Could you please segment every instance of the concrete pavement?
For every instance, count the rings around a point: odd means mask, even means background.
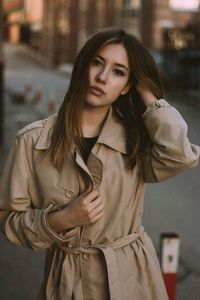
[[[5,116],[4,131],[5,135],[4,144],[0,149],[0,171],[2,169],[9,151],[10,147],[14,140],[17,131],[29,123],[45,117],[50,113],[48,110],[48,99],[53,95],[58,100],[56,104],[59,105],[63,99],[69,80],[55,70],[47,69],[38,64],[33,58],[29,56],[26,49],[20,46],[14,47],[10,45],[6,45],[5,50],[5,62],[6,66],[5,73]],[[9,242],[2,236],[0,236],[0,300],[35,300],[42,280],[45,251],[40,251],[36,252],[14,245]],[[29,101],[24,103],[23,98],[24,91],[27,84],[31,85],[31,91]],[[42,92],[41,103],[37,104],[34,101],[34,95],[39,90]]]
[[[200,169],[197,168],[165,182],[157,184],[147,185],[147,187],[144,216],[144,226],[152,238],[158,252],[159,250],[159,237],[162,232],[174,232],[178,233],[181,239],[181,245],[180,262],[179,266],[177,300],[200,300],[200,233],[200,187],[199,183],[200,173]],[[61,102],[68,84],[68,78],[66,78],[55,70],[46,69],[34,61],[22,47],[12,47],[7,44],[6,51],[6,102],[5,125],[5,144],[0,150],[1,157],[0,162],[1,169],[4,162],[9,148],[14,138],[16,131],[32,121],[42,118],[49,114],[48,109],[48,100],[52,93],[57,100],[57,108]],[[0,300],[34,300],[40,285],[43,273],[44,256],[45,252],[34,252],[11,244],[2,237],[0,237]],[[178,108],[186,120],[189,126],[189,135],[192,142],[200,144],[200,107],[194,100],[189,106],[186,98],[183,102],[179,97],[179,101],[172,101],[174,105]],[[31,85],[30,101],[24,103],[20,103],[13,102],[13,94],[21,95],[24,91],[24,87],[27,83]],[[42,99],[39,107],[33,100],[36,90],[42,91]]]
[[[151,237],[158,252],[159,252],[159,237],[161,232],[176,232],[180,237],[181,243],[178,279],[177,300],[200,300],[200,183],[200,169],[199,167],[183,173],[162,183],[152,184],[147,184],[143,222],[146,229]],[[182,102],[179,98],[179,101],[171,101],[174,106],[179,110],[184,118],[187,122],[189,129],[189,137],[192,142],[200,145],[200,107],[198,103],[192,105],[188,105],[185,99]]]

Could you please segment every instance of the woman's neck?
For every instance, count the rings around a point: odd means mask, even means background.
[[[109,107],[96,108],[87,106],[85,106],[83,110],[82,121],[82,126],[83,136],[86,137],[94,137],[99,135],[103,126],[104,121],[106,117]]]

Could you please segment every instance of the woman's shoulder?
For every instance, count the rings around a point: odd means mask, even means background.
[[[51,123],[53,127],[53,125],[57,117],[57,114],[55,114],[47,118],[40,120],[35,121],[27,125],[21,129],[17,132],[17,136],[20,136],[31,131],[33,131],[38,130],[38,129],[42,131],[44,129],[45,125]]]
[[[27,125],[18,131],[16,135],[18,136],[16,137],[19,137],[31,131],[33,131],[37,129],[42,128],[40,129],[44,128],[45,124],[47,120],[48,119],[44,119],[42,120],[38,120],[31,123]]]
[[[22,136],[26,134],[30,135],[35,133],[38,132],[38,133],[43,131],[46,126],[47,128],[47,124],[49,129],[53,126],[57,117],[57,114],[55,114],[47,118],[35,121],[27,125],[18,131],[16,135],[18,137]]]

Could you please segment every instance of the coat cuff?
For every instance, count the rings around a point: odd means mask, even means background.
[[[152,113],[158,109],[163,108],[168,108],[172,106],[167,102],[167,101],[163,99],[160,99],[158,100],[153,103],[147,108],[143,114],[142,118],[143,116],[143,120],[144,119],[151,115]]]
[[[42,211],[41,220],[41,226],[40,230],[42,235],[45,240],[47,240],[52,243],[52,242],[55,243],[61,244],[59,243],[65,243],[70,241],[75,237],[78,232],[79,228],[77,227],[67,230],[64,231],[60,233],[55,232],[49,225],[47,219],[47,214],[52,211],[55,211],[61,208],[61,206],[60,205],[56,205],[50,204],[49,206]]]

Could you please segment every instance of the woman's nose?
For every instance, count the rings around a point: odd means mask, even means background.
[[[96,80],[99,82],[106,83],[108,75],[108,71],[106,69],[103,69],[99,70],[99,71],[96,76]]]

